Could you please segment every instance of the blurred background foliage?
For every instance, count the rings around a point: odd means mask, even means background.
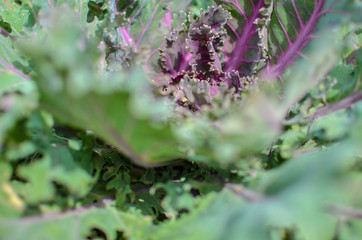
[[[0,0],[0,239],[216,239],[267,239],[278,240],[297,239],[318,240],[329,239],[362,239],[362,170],[361,23],[358,17],[352,21],[339,15],[324,21],[335,25],[315,33],[318,37],[309,44],[298,59],[283,74],[282,81],[262,82],[256,87],[240,94],[241,101],[236,101],[227,88],[222,88],[209,105],[203,107],[202,111],[187,111],[167,98],[157,95],[151,77],[155,53],[171,30],[161,22],[167,12],[174,17],[173,25],[179,25],[189,11],[197,18],[201,10],[215,4],[212,0],[165,1],[145,0],[141,1],[89,0]],[[130,46],[119,32],[129,28],[135,41]],[[357,7],[361,7],[359,1],[349,1]]]

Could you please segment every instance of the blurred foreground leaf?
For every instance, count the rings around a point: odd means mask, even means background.
[[[43,217],[30,217],[19,220],[8,220],[6,221],[0,220],[0,234],[3,240],[14,240],[27,239],[31,240],[48,239],[85,239],[93,237],[94,231],[100,231],[108,239],[116,239],[117,236],[123,236],[129,239],[139,240],[144,239],[148,236],[151,223],[150,218],[141,216],[135,213],[127,213],[118,211],[115,207],[109,206],[102,208],[93,207],[84,207],[71,211],[60,214],[54,214]],[[17,230],[21,227],[21,231]]]
[[[97,69],[99,52],[94,50],[95,46],[91,39],[83,38],[76,20],[69,14],[54,12],[50,19],[49,36],[45,39],[34,39],[32,43],[26,42],[18,43],[24,53],[32,59],[32,63],[37,74],[34,78],[37,82],[41,95],[41,100],[43,107],[63,121],[72,125],[94,131],[99,136],[129,157],[137,164],[146,166],[158,164],[185,156],[179,150],[169,125],[163,122],[163,116],[167,111],[167,106],[151,97],[151,90],[147,84],[144,75],[140,72],[131,74],[127,73],[120,73],[109,76],[103,73],[103,69]]]

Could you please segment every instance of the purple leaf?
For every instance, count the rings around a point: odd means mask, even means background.
[[[220,72],[222,69],[222,64],[221,60],[223,56],[221,50],[224,44],[226,33],[224,26],[231,15],[221,7],[209,7],[207,13],[201,10],[199,19],[194,20],[190,19],[191,24],[186,42],[194,61],[192,62],[193,70],[202,72],[208,77],[212,71],[216,70]]]
[[[320,18],[325,12],[323,10],[326,4],[326,0],[307,0],[303,1],[289,0],[282,0],[274,2],[274,10],[272,14],[270,23],[267,29],[268,35],[268,55],[267,66],[265,70],[262,74],[262,78],[266,77],[270,79],[274,79],[280,77],[285,68],[293,63],[295,58],[302,55],[302,50],[313,37],[313,31],[315,30]]]
[[[260,40],[257,29],[259,28],[254,22],[262,17],[260,10],[265,7],[264,0],[250,0],[246,1],[232,0],[223,1],[215,0],[216,3],[221,5],[231,13],[232,19],[228,23],[226,27],[228,31],[228,44],[225,53],[227,56],[227,61],[225,65],[224,71],[229,72],[237,69],[242,75],[249,75],[252,73],[255,62],[259,60],[260,56],[259,44]]]
[[[169,83],[178,84],[185,75],[196,77],[196,79],[209,81],[213,90],[218,81],[221,81],[222,74],[223,54],[221,50],[223,46],[226,33],[224,26],[231,15],[221,7],[209,7],[207,12],[201,11],[199,19],[190,14],[188,21],[185,22],[180,29],[175,29],[171,34],[171,36],[166,38],[165,46],[160,51],[160,56],[159,65],[163,74],[168,75],[170,79]],[[160,83],[165,84],[161,81]]]

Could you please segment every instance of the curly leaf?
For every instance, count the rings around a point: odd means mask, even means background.
[[[261,18],[262,16],[260,12],[265,5],[264,0],[252,0],[248,1],[234,0],[223,1],[215,0],[216,4],[221,4],[225,9],[231,13],[232,19],[228,23],[226,27],[228,31],[228,39],[229,45],[226,50],[227,58],[227,62],[224,70],[227,72],[234,70],[238,70],[242,75],[250,75],[253,71],[255,63],[260,57],[260,52],[259,47],[260,39],[257,32],[258,27],[255,21]]]
[[[160,49],[160,57],[159,64],[164,73],[169,74],[174,78],[179,72],[192,70],[190,64],[191,57],[190,53],[186,50],[184,42],[186,35],[183,31],[177,33],[173,32],[170,37],[166,38],[165,47],[162,49]]]
[[[200,11],[200,17],[196,20],[192,21],[190,18],[191,23],[189,33],[186,42],[194,61],[192,62],[193,70],[208,74],[214,70],[221,71],[222,69],[220,57],[222,57],[217,54],[220,54],[220,49],[223,47],[224,39],[226,35],[226,31],[224,30],[224,26],[229,18],[230,17],[229,13],[220,7],[209,7],[207,12]]]
[[[143,239],[148,235],[152,228],[150,219],[139,214],[122,212],[112,206],[101,207],[104,202],[110,204],[105,201],[92,206],[84,207],[80,207],[76,209],[60,213],[49,214],[43,217],[32,217],[16,220],[0,220],[0,232],[3,240],[14,240],[27,239],[31,240],[44,239],[91,239],[94,237],[96,230],[104,234],[107,239],[117,239],[117,232],[121,232],[128,239],[134,240]],[[19,233],[19,227],[21,230]]]

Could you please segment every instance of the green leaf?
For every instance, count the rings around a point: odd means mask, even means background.
[[[153,165],[183,157],[184,155],[180,150],[174,137],[169,123],[162,121],[168,108],[166,104],[154,99],[151,95],[149,87],[144,76],[140,71],[133,74],[115,74],[108,77],[104,74],[97,73],[95,68],[98,64],[98,52],[93,50],[94,45],[89,41],[81,37],[81,32],[70,16],[60,12],[52,14],[54,16],[46,43],[34,39],[31,44],[27,42],[18,43],[22,49],[32,60],[38,75],[36,79],[41,95],[42,106],[57,117],[65,122],[78,127],[92,130],[99,136],[129,157],[136,163],[142,165]],[[83,44],[73,45],[74,41]]]
[[[356,87],[358,80],[360,72],[351,65],[344,65],[340,64],[335,67],[331,72],[329,76],[330,78],[335,79],[336,79],[336,83],[327,94],[327,101],[330,103],[336,102],[346,97],[354,91]]]
[[[36,152],[36,147],[34,143],[30,141],[25,141],[20,143],[19,143],[15,146],[10,149],[7,150],[5,156],[7,160],[16,160],[20,159],[25,158],[30,155]]]
[[[13,73],[0,73],[0,94],[1,94],[5,92],[16,92],[14,91],[28,92],[35,88],[34,87],[33,83]]]
[[[234,164],[242,164],[243,158],[264,150],[273,142],[280,132],[281,122],[283,115],[283,109],[279,108],[278,101],[273,94],[268,95],[262,91],[260,92],[253,92],[246,96],[244,102],[228,106],[228,109],[223,110],[223,115],[220,119],[216,121],[209,119],[205,116],[195,116],[176,129],[177,135],[187,149],[191,159],[195,161],[216,162],[224,167]]]
[[[0,162],[0,219],[7,218],[12,218],[20,216],[23,211],[25,207],[23,202],[13,188],[9,182],[9,180],[12,174],[12,168],[9,164],[4,162]]]
[[[87,22],[92,22],[96,16],[99,20],[103,20],[105,15],[107,12],[107,10],[102,8],[104,4],[104,2],[102,1],[89,1],[88,4],[88,8],[89,8],[87,16]]]
[[[64,186],[70,193],[79,197],[85,196],[90,190],[93,185],[94,181],[91,175],[90,175],[76,163],[71,154],[69,148],[63,147],[58,147],[56,148],[52,148],[50,152],[52,161],[52,179],[59,184]]]
[[[5,0],[0,0],[0,16],[2,16],[3,20],[10,24],[11,27],[16,35],[19,35],[23,28],[25,23],[26,23],[29,13],[29,11],[21,8],[21,6],[20,6],[13,1]]]
[[[5,35],[8,34],[10,34],[12,31],[11,25],[3,20],[0,14],[0,28],[1,28],[0,32]]]
[[[116,203],[120,206],[121,206],[125,203],[127,195],[131,197],[131,199],[134,199],[134,194],[130,187],[130,177],[128,173],[127,172],[125,173],[120,173],[113,179],[107,184],[107,190],[110,189],[115,189],[116,191],[116,198],[117,196]]]
[[[352,121],[350,113],[347,111],[341,111],[336,113],[330,114],[317,121],[311,126],[310,133],[312,138],[317,138],[321,140],[331,140],[340,139],[345,136],[348,132]]]
[[[362,234],[362,222],[358,220],[350,220],[343,224],[343,225],[340,232],[340,238],[344,240],[358,240]]]
[[[284,90],[285,96],[283,103],[288,108],[298,102],[310,89],[318,84],[336,64],[342,54],[348,38],[345,39],[343,29],[339,27],[335,27],[325,31],[321,37],[310,43],[306,51],[306,55],[308,58],[301,59],[285,71],[282,78],[285,82],[286,89]],[[318,49],[318,51],[314,51],[313,49]]]
[[[354,152],[359,147],[355,145],[351,145],[349,141],[330,149],[289,161],[279,168],[266,172],[254,187],[259,191],[248,197],[243,197],[248,193],[241,187],[236,187],[232,192],[225,190],[217,194],[210,194],[206,197],[199,200],[199,206],[190,214],[164,224],[155,232],[154,239],[239,239],[241,235],[246,239],[269,239],[271,233],[280,229],[288,229],[301,239],[329,239],[333,237],[337,219],[327,214],[325,208],[328,204],[342,200],[345,192],[355,191],[347,187],[350,183],[346,171],[354,162],[355,156]]]
[[[13,128],[19,120],[30,115],[30,114],[37,106],[36,96],[26,95],[10,94],[0,96],[0,100],[2,113],[0,116],[0,143],[4,143],[3,142],[6,136],[7,132]]]
[[[55,193],[55,190],[50,180],[52,179],[52,174],[50,170],[51,168],[51,161],[47,156],[41,160],[31,164],[27,166],[25,165],[21,166],[18,170],[18,175],[28,182],[25,184],[18,182],[14,185],[17,191],[27,203],[31,204],[35,204],[42,201],[48,201],[52,199]]]
[[[295,151],[305,140],[307,136],[307,129],[305,128],[300,128],[297,126],[293,126],[295,127],[285,132],[280,138],[282,142],[279,146],[281,156],[286,159],[292,157]]]
[[[17,220],[0,220],[0,235],[3,240],[17,240],[26,239],[30,240],[49,239],[59,240],[68,239],[86,239],[91,236],[92,231],[97,230],[101,231],[108,239],[116,239],[118,232],[122,233],[125,238],[132,240],[139,240],[147,238],[151,232],[151,219],[136,213],[119,212],[114,206],[108,206],[104,208],[89,207],[91,208],[80,208],[76,210],[52,215],[44,218],[28,218]]]
[[[18,193],[22,196],[27,203],[32,204],[37,204],[41,202],[54,200],[56,191],[53,182],[64,187],[72,195],[79,197],[85,196],[90,190],[95,180],[83,169],[76,164],[68,148],[64,147],[56,147],[50,149],[48,153],[41,159],[28,165],[23,165],[18,168],[18,175],[27,182],[23,183],[16,181],[13,183],[16,188]]]

